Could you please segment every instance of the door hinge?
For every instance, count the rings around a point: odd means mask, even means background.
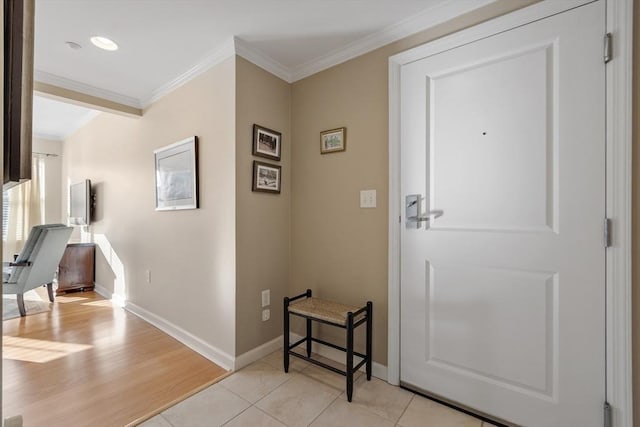
[[[611,247],[611,231],[612,223],[611,219],[605,217],[603,227],[604,247],[606,248]]]
[[[612,421],[612,409],[609,403],[605,401],[604,404],[603,411],[604,409],[603,415],[604,413],[604,427],[611,427],[613,426]]]
[[[605,64],[612,60],[612,34],[610,33],[606,33],[604,37],[604,62]]]

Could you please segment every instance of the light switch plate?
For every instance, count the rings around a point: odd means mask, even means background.
[[[364,190],[360,191],[360,208],[376,208],[376,194],[376,190]]]
[[[270,291],[268,288],[267,290],[263,290],[261,295],[262,299],[262,307],[265,307],[270,305]]]

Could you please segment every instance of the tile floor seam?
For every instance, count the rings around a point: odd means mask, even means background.
[[[219,383],[219,386],[223,388],[227,391],[238,397],[242,400],[246,402],[251,406],[255,405],[242,396],[230,389],[224,386],[223,384]]]
[[[328,408],[332,405],[334,401],[342,396],[346,396],[344,392],[336,389],[316,379],[304,374],[303,371],[310,367],[308,365],[307,367],[296,372],[290,372],[291,378],[290,380],[284,382],[283,384],[296,379],[300,379],[302,381],[314,384],[321,387],[325,387],[330,391],[325,391],[325,393],[333,397],[320,411],[314,418],[304,424],[307,427],[312,423]],[[260,401],[256,402],[256,407],[288,427],[293,427],[288,421],[280,417],[275,413],[270,412],[268,409],[257,406],[263,399],[267,399],[270,395],[277,392],[280,387],[280,385],[266,395]],[[295,426],[299,424],[294,424]]]
[[[171,427],[177,427],[172,423],[167,419],[167,418],[162,415],[162,413],[161,413],[159,414],[158,414],[161,418],[167,422]]]
[[[280,418],[275,414],[273,414],[269,412],[265,409],[264,410],[257,406],[255,407],[259,410],[260,410],[287,427],[291,427],[289,424]]]
[[[249,406],[233,417],[220,426],[222,427],[229,424],[230,423],[235,419],[252,407],[254,405],[249,402],[250,404],[250,406]]]
[[[265,398],[279,388],[297,376],[297,375],[302,373],[302,370],[298,372],[290,372],[286,374],[287,379],[278,385],[263,396],[254,402],[249,401],[232,390],[224,385],[223,382],[220,382],[219,385],[234,394],[246,401],[251,405],[254,406],[259,402]],[[278,369],[271,365],[266,364],[270,366],[274,369]],[[241,371],[243,370],[235,371],[234,374]],[[251,366],[250,364],[246,367]],[[257,406],[256,408],[260,409]],[[255,361],[257,362],[261,360]]]
[[[320,413],[312,420],[306,425],[309,426],[315,422],[334,402],[344,394],[345,393],[339,393]]]
[[[270,414],[266,411],[262,409],[255,405],[252,405],[255,409],[266,415],[271,418],[277,421],[286,427],[292,427],[286,423],[282,421],[276,417]]]
[[[291,372],[286,374],[292,374],[291,377],[286,380],[282,383],[266,394],[252,405],[262,412],[266,413],[268,415],[279,422],[288,427],[291,427],[287,423],[274,414],[271,413],[266,410],[261,409],[257,404],[268,396],[273,393],[284,384],[290,381],[292,379],[290,378],[295,378],[295,373]]]
[[[417,395],[414,393],[412,393],[412,397],[409,400],[407,404],[400,415],[395,425],[398,426],[402,427],[402,424],[401,426],[400,421],[406,412],[409,407],[409,406],[414,399],[415,399]],[[400,387],[398,386],[397,386],[395,387]]]
[[[296,377],[301,371],[297,373],[295,372],[291,372],[287,373],[287,379],[273,389],[271,390],[255,402],[253,403],[249,402],[252,406],[256,406],[257,409],[261,409],[257,406],[258,403],[274,392],[282,386]],[[286,425],[287,424],[281,421],[277,418],[276,417],[269,414],[271,416]],[[266,413],[268,413],[265,411],[261,411]]]

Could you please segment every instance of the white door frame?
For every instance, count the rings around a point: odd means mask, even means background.
[[[632,121],[632,16],[633,0],[606,0],[607,32],[613,34],[613,58],[606,66],[607,187],[606,211],[613,224],[612,246],[608,249],[606,258],[607,278],[606,290],[607,336],[607,398],[613,409],[613,426],[618,427],[633,427],[632,399],[631,294],[631,233]],[[403,65],[446,50],[588,3],[593,0],[545,0],[533,5],[398,54],[389,58],[389,192],[388,347],[388,383],[399,385],[400,371],[400,226],[402,195],[400,189],[400,73]]]

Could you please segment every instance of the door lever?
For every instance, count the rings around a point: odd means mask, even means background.
[[[413,194],[405,196],[405,210],[406,228],[420,228],[421,223],[430,221],[443,215],[443,210],[430,210],[427,215],[423,215],[421,211],[421,202],[422,198],[420,194]]]
[[[434,219],[443,215],[443,210],[432,210],[427,214],[429,215],[405,217],[408,222],[417,222],[417,223],[430,221],[429,220],[433,217]]]

